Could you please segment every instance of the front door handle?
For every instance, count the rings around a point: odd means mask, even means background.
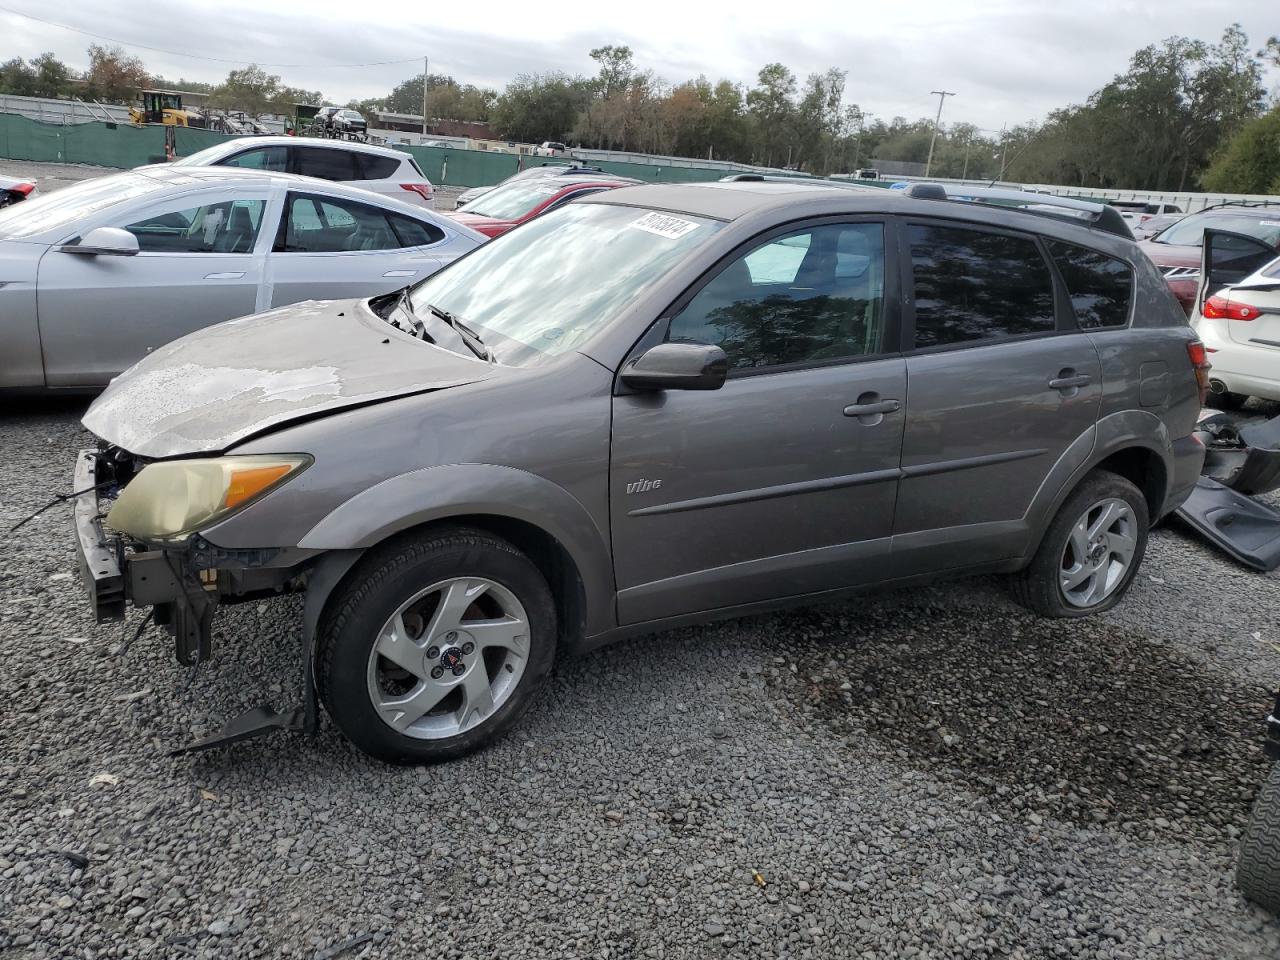
[[[846,417],[859,417],[879,415],[899,412],[901,404],[897,399],[886,399],[870,402],[861,402],[846,406],[843,412]]]
[[[241,279],[246,274],[242,271],[240,272],[217,272],[208,274],[203,278],[206,280],[228,280]]]
[[[1069,375],[1069,371],[1062,371],[1059,377],[1048,380],[1048,386],[1052,389],[1065,391],[1079,388],[1087,385],[1091,383],[1091,377],[1085,374],[1079,375]]]
[[[389,270],[383,274],[383,278],[392,278],[411,277],[416,275],[417,270]]]

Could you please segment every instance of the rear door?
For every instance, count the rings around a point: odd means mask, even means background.
[[[1040,240],[1032,235],[978,225],[920,219],[906,223],[903,249],[909,298],[906,327],[908,393],[900,486],[893,538],[894,569],[900,576],[966,567],[1020,555],[1029,532],[1024,517],[1046,475],[1073,442],[1094,428],[1102,389],[1099,355],[1089,337],[1076,327]]]
[[[265,250],[270,242],[270,231],[262,230],[270,189],[237,188],[235,199],[204,193],[167,201],[140,212],[136,207],[118,222],[104,225],[122,227],[138,237],[140,252],[133,256],[95,256],[62,252],[56,245],[41,257],[38,281],[38,318],[48,386],[100,386],[155,348],[202,327],[258,311]]]
[[[268,264],[272,307],[309,299],[319,300],[374,296],[412,284],[438,269],[444,258],[434,255],[435,248],[444,249],[446,234],[441,228],[406,215],[345,198],[290,190]]]

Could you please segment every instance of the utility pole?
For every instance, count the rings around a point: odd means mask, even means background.
[[[956,93],[943,90],[932,90],[931,94],[939,96],[939,104],[935,120],[926,167],[925,175],[926,179],[930,173],[935,144],[940,122],[940,118],[945,100],[946,96],[954,96]]]
[[[1001,136],[1000,169],[999,176],[999,182],[1004,180],[1006,166],[1005,162],[1007,149],[1006,132],[1007,123],[1002,125]]]
[[[859,167],[860,151],[860,141],[864,127],[865,119],[860,113],[857,134],[855,138],[855,153],[853,165],[853,169],[855,173]]]
[[[428,79],[428,69],[429,63],[428,58],[424,56],[423,90],[422,107],[422,134],[425,140],[428,131],[427,127]]]
[[[966,141],[966,146],[961,180],[967,179],[967,169],[969,158],[970,149],[972,141],[972,131]]]

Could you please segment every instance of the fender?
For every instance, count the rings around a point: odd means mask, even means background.
[[[501,465],[476,463],[433,466],[391,477],[359,493],[329,513],[304,535],[299,546],[319,550],[364,550],[403,530],[432,521],[472,515],[486,515],[523,521],[551,535],[568,553],[580,573],[586,601],[586,635],[590,635],[615,627],[613,567],[608,539],[581,502],[552,481],[520,469]]]
[[[1034,555],[1052,517],[1083,478],[1100,463],[1116,452],[1135,447],[1147,449],[1158,455],[1165,464],[1166,476],[1164,495],[1166,501],[1174,478],[1172,444],[1164,420],[1147,410],[1125,410],[1104,417],[1073,441],[1046,476],[1025,516],[1028,529],[1035,532],[1028,542],[1024,560]]]

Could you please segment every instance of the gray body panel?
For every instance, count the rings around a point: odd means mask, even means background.
[[[153,456],[306,452],[315,463],[295,479],[201,533],[222,549],[295,546],[311,552],[364,550],[403,530],[442,520],[515,525],[541,532],[566,551],[586,604],[578,643],[588,646],[649,627],[755,609],[868,585],[1026,565],[1057,508],[1090,469],[1119,452],[1151,456],[1147,489],[1156,516],[1173,509],[1194,483],[1202,451],[1191,438],[1199,399],[1185,344],[1194,338],[1161,278],[1131,241],[1046,217],[989,207],[765,183],[624,188],[584,201],[686,212],[730,221],[567,354],[529,369],[490,365],[411,341],[397,344],[378,390],[366,342],[397,334],[375,319],[341,328],[320,315],[347,305],[304,305],[277,312],[283,330],[295,313],[329,335],[297,364],[307,370],[327,356],[338,381],[363,384],[321,400],[309,393],[259,405],[251,391],[266,388],[282,353],[301,348],[288,336],[268,345],[257,329],[227,342],[226,366],[248,384],[226,417],[164,419],[157,399],[139,414],[142,378],[130,371],[91,408],[85,424],[109,442]],[[651,342],[656,323],[724,258],[765,230],[808,218],[872,215],[983,223],[1086,245],[1134,264],[1136,289],[1128,328],[1057,333],[930,352],[904,349],[894,340],[875,358],[731,376],[720,390],[640,394],[620,386],[616,372]],[[195,347],[218,328],[161,351],[137,368],[153,379],[169,368],[206,363]],[[843,412],[869,395],[901,401],[901,409],[866,419]],[[1050,388],[1049,379],[1088,376],[1079,388]],[[887,303],[891,336],[907,299]]]

